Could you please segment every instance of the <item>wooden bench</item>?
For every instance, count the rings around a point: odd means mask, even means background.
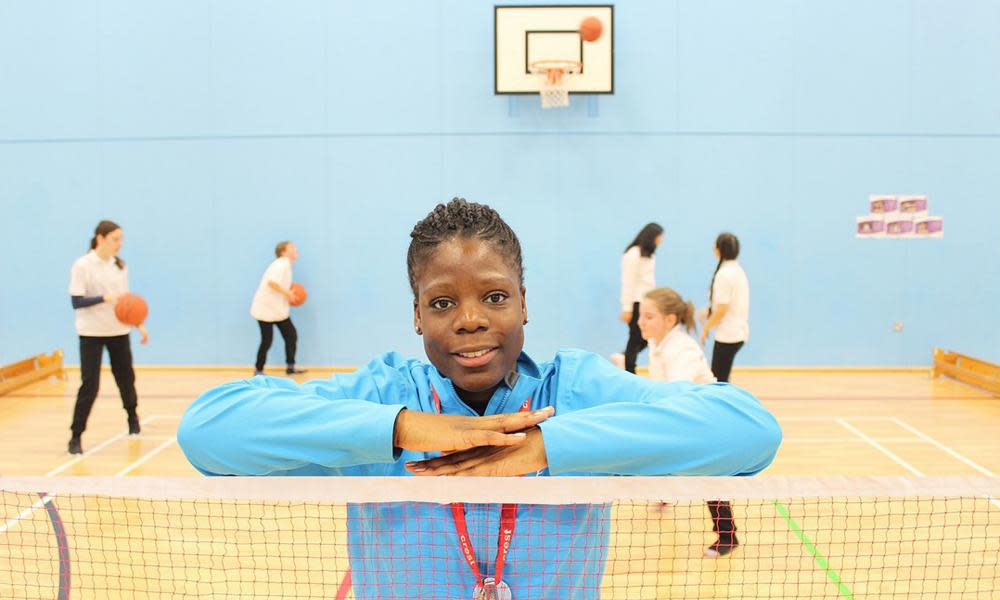
[[[996,396],[1000,397],[1000,366],[961,354],[936,348],[934,354],[933,377],[937,378],[941,375],[946,375],[955,379],[986,390]]]
[[[0,396],[27,384],[53,376],[65,377],[63,365],[63,350],[57,350],[49,354],[42,354],[0,367]]]

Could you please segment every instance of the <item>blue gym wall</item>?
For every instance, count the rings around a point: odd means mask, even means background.
[[[561,346],[577,346],[608,354],[624,346],[625,328],[617,321],[620,255],[626,243],[647,220],[664,224],[667,238],[658,255],[657,279],[703,304],[714,265],[711,243],[722,229],[738,233],[752,287],[751,340],[737,361],[744,365],[926,365],[935,344],[1000,361],[1000,215],[1000,4],[995,0],[773,1],[619,1],[615,9],[615,95],[574,99],[566,111],[541,111],[536,97],[493,96],[493,3],[480,1],[414,2],[143,2],[78,1],[0,3],[0,212],[5,253],[0,266],[0,363],[63,346],[71,363],[79,360],[67,289],[69,265],[84,252],[96,221],[107,217],[123,224],[132,288],[149,299],[151,344],[134,347],[138,364],[251,364],[259,334],[248,305],[276,240],[294,239],[302,252],[294,274],[310,290],[310,302],[295,311],[302,364],[356,364],[387,348],[423,356],[413,331],[404,257],[410,227],[436,203],[457,195],[496,206],[518,232],[525,247],[529,309],[527,349],[542,359]],[[942,240],[856,240],[853,218],[865,212],[869,193],[928,193],[931,212],[946,219]],[[280,341],[271,352],[271,363],[281,363]]]

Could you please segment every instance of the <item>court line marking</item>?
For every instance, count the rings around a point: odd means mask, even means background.
[[[774,505],[780,516],[784,519],[786,524],[804,546],[819,567],[831,582],[835,584],[841,596],[853,600],[854,596],[849,587],[843,581],[839,574],[830,565],[829,559],[821,554],[798,522],[792,517],[788,508],[778,500],[774,500]]]
[[[830,567],[829,560],[821,554],[796,521],[792,518],[788,509],[776,499],[775,506],[777,511],[785,520],[787,525],[803,544],[830,581],[837,586],[838,591],[842,597],[854,599],[854,595],[835,570]],[[983,474],[989,476],[995,476],[992,472],[924,433],[895,417],[868,417],[856,419],[866,421],[887,420],[893,422],[905,430],[918,437],[920,441],[931,444]],[[844,418],[834,418],[835,421],[918,477],[926,477],[923,473],[883,446],[876,440],[865,434],[852,425]],[[812,421],[824,421],[828,418],[801,417],[787,420]],[[987,494],[986,499],[999,508],[1000,501]],[[887,439],[885,443],[892,443]]]
[[[7,520],[5,524],[0,527],[0,533],[4,533],[9,529],[28,516],[36,510],[40,508],[45,504],[51,501],[54,496],[46,496],[41,499],[32,504],[32,505],[17,516]]]
[[[836,422],[859,437],[867,442],[875,448],[905,468],[918,477],[923,477],[926,475],[920,471],[873,439],[856,428],[842,418],[835,418]]]
[[[800,437],[782,437],[782,443],[815,444],[861,443],[866,441],[853,436],[851,437],[828,437],[822,438]],[[926,442],[916,438],[872,438],[881,443],[912,444],[922,444]]]
[[[966,390],[950,390],[946,393],[930,396],[923,394],[915,394],[857,395],[840,395],[836,397],[829,395],[806,395],[756,394],[762,402],[817,401],[835,400],[848,402],[885,401],[891,402],[908,401],[927,401],[970,400],[987,400],[991,398],[988,392],[963,383]]]
[[[56,538],[59,561],[59,587],[58,600],[69,600],[71,591],[72,571],[72,560],[69,541],[63,519],[54,502],[43,503],[54,534]],[[43,492],[36,493],[42,500],[49,496]]]
[[[882,421],[891,419],[893,417],[877,416],[849,416],[829,417],[793,416],[788,416],[784,417],[776,417],[779,423],[783,421],[790,422],[819,422],[832,421],[841,419],[855,421]]]
[[[45,477],[52,477],[76,464],[85,458],[120,440],[128,435],[126,431],[111,437],[100,444],[47,473]],[[17,516],[6,521],[0,528],[0,533],[4,533],[16,524],[29,516],[37,510],[53,500],[57,495],[46,495]],[[133,470],[176,441],[176,437],[170,437],[156,448],[117,473],[114,477],[121,477]],[[168,415],[152,415],[140,421],[143,426],[160,419],[180,419],[182,416]],[[164,436],[149,436],[144,439],[164,439]]]
[[[989,477],[995,477],[994,473],[963,455],[898,418],[892,416],[891,420],[899,426],[938,448],[977,471]],[[1000,500],[990,494],[984,496],[989,502],[1000,509]]]
[[[786,524],[803,545],[826,576],[837,588],[840,595],[845,598],[853,599],[854,596],[850,589],[842,580],[839,574],[830,565],[829,559],[822,555],[803,530],[800,524],[792,518],[789,509],[777,499],[774,504],[777,511],[785,520]],[[841,417],[800,417],[795,419],[784,419],[788,421],[834,421],[855,435],[862,441],[868,443],[917,476],[924,477],[923,473],[890,451],[875,440],[848,423],[846,419]],[[864,417],[856,420],[873,421],[886,419],[879,417]]]
[[[81,461],[85,458],[94,454],[114,443],[124,438],[129,434],[125,431],[109,438],[97,446],[90,449],[48,472],[45,476],[48,477],[54,476],[66,470]],[[159,415],[154,415],[140,421],[140,425],[146,425],[163,417]]]
[[[33,399],[37,399],[41,398],[48,399],[63,399],[68,397],[71,399],[75,395],[75,391],[71,397],[64,393],[56,393],[48,394],[40,393],[36,394],[28,393],[10,393],[4,394],[4,398]],[[182,399],[187,396],[182,394],[174,393],[169,394],[163,393],[141,393],[143,399],[149,398],[158,399]],[[121,398],[115,391],[105,393],[100,393],[94,402],[104,399],[115,400]]]
[[[154,449],[141,457],[113,476],[116,477],[123,477],[149,460],[164,449],[171,445],[176,441],[176,437],[170,437]]]
[[[954,458],[962,462],[986,476],[991,477],[997,476],[992,471],[976,463],[970,459],[905,422],[895,417],[889,418],[899,426],[950,455]]]

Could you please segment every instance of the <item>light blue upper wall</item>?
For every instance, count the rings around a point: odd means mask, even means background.
[[[580,346],[607,354],[624,346],[624,327],[616,321],[620,253],[644,222],[658,220],[668,232],[658,256],[658,280],[703,304],[714,265],[710,244],[723,228],[738,233],[753,292],[751,341],[738,359],[741,364],[926,364],[935,344],[1000,361],[998,210],[1000,169],[1000,4],[993,2],[674,2],[629,0],[615,4],[615,96],[579,97],[564,111],[541,111],[537,98],[493,96],[492,2],[451,2],[141,3],[118,2],[0,4],[0,198],[8,251],[0,270],[0,364],[60,346],[78,359],[67,287],[69,265],[81,254],[98,219],[111,218],[124,225],[132,286],[151,302],[151,345],[134,350],[139,363],[250,364],[259,334],[248,313],[251,295],[278,239],[294,238],[303,252],[295,276],[309,287],[310,301],[294,312],[303,363],[356,364],[387,348],[420,355],[420,340],[413,335],[404,259],[410,228],[437,202],[458,195],[495,205],[523,239],[530,313],[527,348],[542,358],[561,346]],[[932,213],[946,217],[943,240],[854,240],[852,231],[870,193],[927,193]]]

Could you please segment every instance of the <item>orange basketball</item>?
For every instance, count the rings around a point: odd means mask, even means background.
[[[597,17],[587,17],[581,22],[580,29],[580,34],[582,39],[587,42],[593,42],[600,38],[603,30],[602,22]]]
[[[148,306],[145,300],[140,296],[133,294],[123,294],[118,300],[115,306],[115,314],[117,319],[122,323],[133,326],[139,326],[144,322],[148,314]]]
[[[290,289],[294,299],[290,301],[290,306],[300,306],[306,301],[307,293],[303,285],[297,283],[293,283]]]

